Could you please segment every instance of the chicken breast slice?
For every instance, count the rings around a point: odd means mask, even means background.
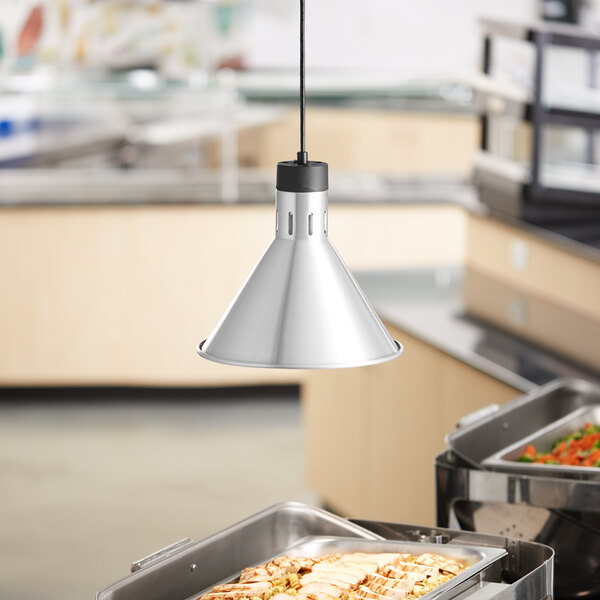
[[[386,570],[386,575],[393,577],[398,578],[404,573],[411,573],[420,575],[422,580],[423,579],[429,576],[434,576],[439,574],[439,568],[419,564],[412,562],[399,562],[389,566]]]
[[[334,563],[320,563],[315,565],[312,569],[311,573],[314,574],[318,573],[321,574],[341,574],[356,578],[360,578],[357,583],[360,583],[367,575],[368,571],[350,563],[332,562]]]
[[[284,567],[291,569],[295,569],[287,572],[297,572],[303,569],[310,569],[317,561],[314,559],[306,557],[288,556],[282,556],[274,559],[271,563],[277,566]]]
[[[261,595],[273,586],[270,582],[253,582],[251,583],[234,583],[215,586],[208,595],[219,593],[234,593],[243,592],[250,596],[255,595]]]
[[[366,587],[376,594],[390,598],[394,600],[399,600],[409,593],[413,591],[414,585],[416,581],[416,577],[410,574],[406,574],[406,576],[401,579],[392,579],[376,575],[365,584]]]
[[[332,598],[339,598],[343,593],[347,591],[348,587],[340,587],[331,583],[313,582],[303,585],[298,591],[298,595],[317,594],[326,594]]]
[[[262,598],[263,594],[273,586],[268,582],[257,582],[255,583],[243,584],[239,583],[217,586],[198,600],[242,600],[246,598],[258,597]]]
[[[310,569],[316,562],[311,558],[306,558],[298,556],[280,556],[265,564],[243,570],[240,576],[240,583],[255,581],[267,581],[271,579],[278,579],[290,573],[297,573],[303,569]]]
[[[377,554],[361,553],[351,553],[342,556],[339,562],[345,562],[360,563],[364,562],[369,563],[375,562],[378,566],[380,568],[399,559],[400,555],[399,553],[381,553]]]
[[[358,591],[357,598],[360,600],[390,600],[390,598],[398,598],[400,599],[407,595],[408,592],[403,593],[403,592],[399,590],[396,592],[390,592],[390,595],[384,594],[379,593],[364,585],[361,585]],[[395,596],[392,596],[391,593],[395,593]]]
[[[372,574],[376,572],[379,568],[377,562],[367,562],[365,561],[355,562],[348,561],[343,563],[344,565],[354,569],[358,569],[367,574]]]
[[[438,568],[439,570],[448,572],[455,575],[462,571],[464,567],[457,561],[435,554],[425,553],[416,558],[416,563]]]
[[[327,593],[323,592],[315,593],[303,593],[300,591],[296,596],[292,596],[294,600],[327,600],[331,598]]]
[[[241,573],[240,580],[241,583],[250,583],[255,582],[268,581],[282,577],[289,573],[285,568],[272,566],[264,567],[254,567],[246,569]]]
[[[365,579],[365,574],[362,572],[358,572],[351,574],[338,571],[320,572],[312,570],[314,571],[302,576],[300,580],[301,586],[315,581],[319,582],[332,583],[341,587],[345,587],[349,588],[356,585]]]
[[[265,581],[273,579],[277,579],[291,573],[296,573],[303,569],[309,569],[314,565],[315,561],[309,558],[283,556],[275,559],[265,564],[245,569],[241,572],[240,583],[259,581]]]

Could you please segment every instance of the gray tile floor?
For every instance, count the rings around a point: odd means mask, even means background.
[[[77,600],[94,598],[95,591],[126,573],[130,562],[185,536],[198,539],[278,501],[297,500],[315,504],[317,500],[304,483],[301,416],[296,393],[217,397],[181,401],[168,396],[148,402],[122,397],[109,402],[89,399],[83,391],[79,397],[66,403],[55,399],[42,404],[24,400],[0,403],[0,598],[9,600]]]

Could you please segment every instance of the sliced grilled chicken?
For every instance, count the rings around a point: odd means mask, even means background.
[[[317,582],[332,583],[341,587],[349,587],[356,586],[366,578],[364,572],[346,573],[337,570],[321,572],[313,570],[313,571],[302,576],[300,580],[301,585],[305,585],[312,582]]]
[[[462,571],[465,567],[459,562],[433,553],[425,553],[417,557],[409,554],[393,553],[372,554],[360,552],[345,554],[332,554],[315,559],[290,556],[279,557],[265,564],[245,569],[242,573],[238,583],[217,586],[197,600],[340,600],[349,593],[352,600],[402,600],[409,594],[421,595]]]
[[[349,562],[354,563],[371,563],[375,562],[379,568],[395,561],[401,556],[397,553],[381,553],[377,554],[361,553],[350,553],[352,554],[347,554],[340,557],[340,562],[345,563]]]
[[[328,596],[324,593],[314,594],[316,593],[312,593],[300,594],[300,593],[297,595],[293,597],[296,598],[300,598],[303,600],[327,600]]]
[[[314,565],[311,572],[312,574],[319,573],[331,573],[348,575],[354,577],[364,577],[366,572],[365,570],[354,566],[351,564],[338,561],[336,562],[320,563],[320,562]]]
[[[372,588],[365,585],[361,585],[358,592],[358,596],[359,600],[400,600],[413,591],[414,586],[414,582],[398,582],[398,586],[395,588],[386,588],[384,589],[379,586]]]
[[[316,562],[312,559],[308,558],[283,556],[275,559],[263,565],[248,568],[243,571],[240,577],[240,582],[268,581],[268,580],[281,578],[287,574],[296,573],[303,569],[310,569]]]
[[[341,587],[332,583],[312,582],[301,587],[298,591],[298,595],[317,594],[326,594],[332,598],[338,598],[349,589],[347,585]]]
[[[241,583],[231,583],[213,587],[210,593],[242,591],[246,592],[250,595],[261,595],[273,586],[271,582],[247,582]]]
[[[289,556],[283,556],[274,559],[270,564],[291,569],[287,572],[297,572],[304,569],[310,569],[318,561],[314,559],[305,557]]]
[[[292,596],[294,600],[331,600],[332,597],[325,591],[319,592],[303,592],[301,589],[296,596]]]
[[[385,572],[390,576],[397,577],[403,573],[408,573],[419,574],[422,578],[434,576],[439,574],[439,569],[435,567],[423,565],[412,562],[406,562],[398,561]]]
[[[400,578],[394,579],[377,575],[375,575],[367,581],[364,587],[379,595],[398,600],[402,598],[412,591],[418,576],[407,573]]]
[[[418,556],[415,562],[419,564],[425,565],[438,568],[441,571],[445,571],[454,575],[458,574],[463,568],[458,562],[439,555],[426,553]]]
[[[284,592],[281,592],[271,596],[270,600],[291,600],[292,596]]]
[[[264,567],[253,567],[243,571],[240,577],[240,583],[246,583],[268,581],[285,576],[288,572],[284,568],[272,566],[266,566]]]
[[[223,585],[214,587],[209,593],[202,596],[200,600],[239,600],[245,598],[250,598],[254,596],[262,597],[264,593],[272,587],[271,582],[255,582],[253,583],[236,583]]]
[[[370,562],[364,561],[354,562],[348,561],[343,563],[344,565],[354,569],[360,570],[366,574],[373,574],[378,570],[378,566],[377,562]]]

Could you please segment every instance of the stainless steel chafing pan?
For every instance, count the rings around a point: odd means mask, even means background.
[[[600,408],[600,386],[581,380],[562,379],[552,382],[493,411],[488,411],[481,419],[468,418],[469,422],[447,436],[448,445],[455,454],[474,467],[495,470],[500,467],[506,471],[514,471],[547,477],[562,477],[600,481],[600,469],[590,468],[574,470],[570,467],[557,466],[553,469],[540,468],[544,465],[512,462],[506,459],[512,451],[521,447],[525,440],[533,439],[558,426],[557,433],[560,437],[560,426],[579,410],[592,409]],[[502,463],[497,462],[501,456]]]
[[[600,405],[583,407],[560,419],[519,441],[495,453],[482,461],[482,466],[494,470],[529,473],[538,473],[550,477],[570,477],[584,479],[600,480],[600,468],[528,463],[516,461],[523,453],[527,445],[533,444],[539,452],[550,451],[555,441],[570,434],[575,430],[582,429],[587,421],[600,426]]]
[[[98,592],[96,600],[182,600],[199,595],[205,589],[239,572],[242,568],[260,563],[283,552],[318,553],[345,549],[345,542],[326,538],[344,536],[355,550],[362,541],[383,540],[383,536],[395,540],[394,547],[419,554],[427,551],[475,562],[466,581],[454,580],[454,586],[435,593],[439,600],[550,600],[552,593],[553,551],[545,546],[490,536],[399,524],[385,524],[372,521],[353,523],[316,508],[296,503],[284,503],[272,507],[200,542],[188,540],[158,552],[132,565],[132,574]],[[310,539],[311,534],[321,534],[319,540]],[[389,548],[385,541],[376,541],[382,547]],[[431,591],[426,598],[433,598]]]
[[[345,536],[369,539],[382,539],[381,537],[357,525],[323,510],[299,503],[290,502],[272,506],[222,531],[199,542],[195,542],[188,538],[161,550],[133,563],[131,567],[132,574],[99,591],[96,596],[97,600],[183,600],[230,577],[248,566],[266,561],[305,537],[315,535]]]
[[[529,441],[550,445],[556,438],[569,433],[590,419],[596,423],[600,405],[600,387],[586,381],[567,379],[553,382],[538,389],[478,418],[468,417],[468,422],[447,437],[451,449],[436,458],[438,523],[461,527],[481,533],[500,533],[549,545],[556,550],[555,588],[557,597],[563,599],[600,598],[600,469],[512,462]]]
[[[402,541],[387,541],[337,537],[309,536],[272,557],[271,559],[283,554],[288,555],[315,558],[329,554],[361,552],[372,553],[406,553],[416,555],[431,553],[462,562],[466,566],[466,570],[427,594],[425,599],[430,600],[453,597],[458,593],[477,585],[481,580],[476,576],[496,563],[496,572],[500,574],[500,566],[498,561],[507,554],[506,549],[474,546],[444,545],[433,543]],[[240,574],[239,570],[224,580],[215,583],[222,583],[236,581]],[[210,587],[193,596],[195,598],[209,591]]]

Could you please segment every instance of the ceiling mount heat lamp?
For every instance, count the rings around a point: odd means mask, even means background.
[[[404,347],[391,337],[328,238],[328,163],[308,160],[305,142],[305,69],[304,0],[300,0],[300,150],[295,161],[280,162],[277,166],[276,230],[275,237],[211,335],[196,348],[200,356],[220,363],[253,367],[311,369],[367,366],[393,359],[402,353]]]

